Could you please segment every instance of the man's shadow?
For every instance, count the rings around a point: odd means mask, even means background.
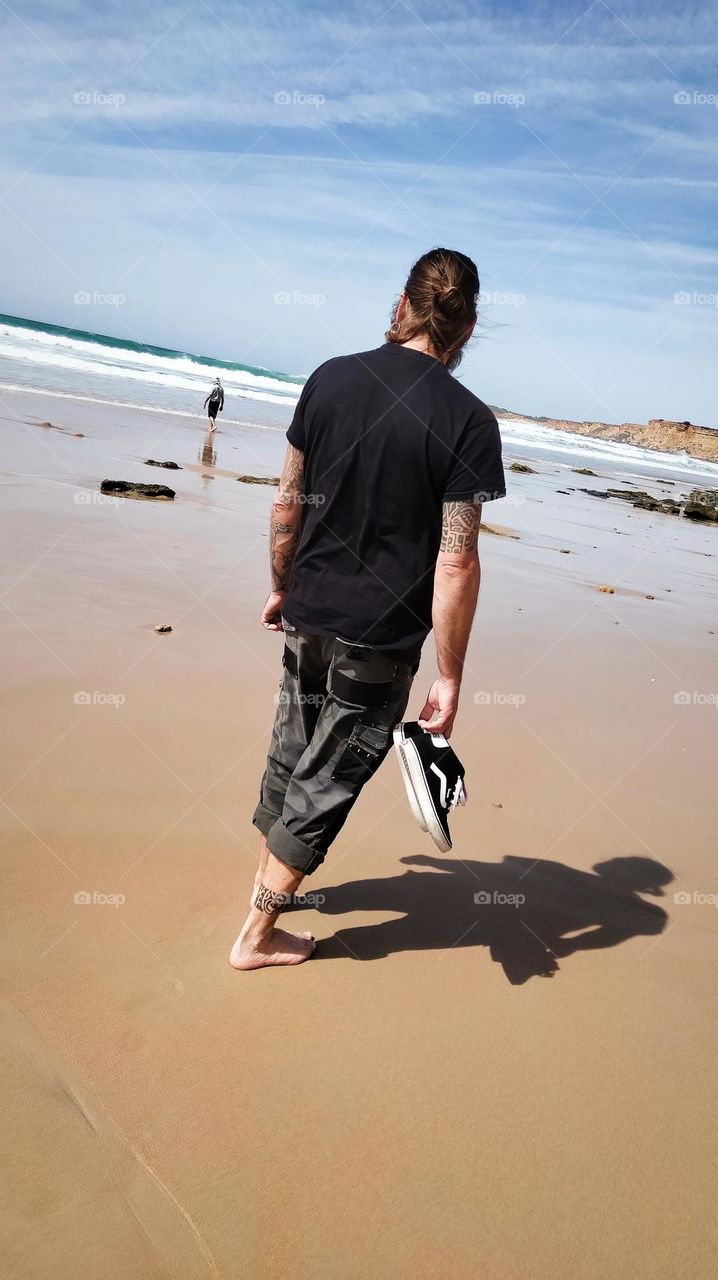
[[[314,960],[340,957],[370,961],[401,950],[435,950],[479,946],[489,947],[491,958],[502,966],[509,983],[520,984],[535,976],[551,977],[559,968],[558,961],[578,952],[615,946],[635,936],[656,937],[665,929],[667,912],[639,895],[663,896],[663,886],[673,881],[673,873],[660,863],[645,857],[615,857],[595,865],[589,873],[556,862],[508,856],[500,864],[421,855],[400,860],[413,868],[390,878],[361,880],[317,890],[317,910],[330,916],[355,911],[397,912],[399,917],[383,923],[338,929],[332,938],[322,940]]]

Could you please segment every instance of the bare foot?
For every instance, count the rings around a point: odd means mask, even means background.
[[[311,933],[295,934],[276,928],[267,939],[255,940],[240,934],[235,943],[230,954],[230,965],[239,970],[248,970],[275,965],[296,965],[310,958],[316,948],[316,941]]]

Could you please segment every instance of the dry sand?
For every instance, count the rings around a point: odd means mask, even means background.
[[[716,560],[718,531],[557,490],[579,479],[552,463],[511,479],[512,502],[497,504],[488,519],[515,535],[483,542],[484,583],[454,742],[468,769],[469,805],[453,817],[454,853],[442,860],[410,818],[394,759],[388,759],[309,888],[325,898],[296,917],[322,940],[316,958],[300,969],[237,974],[226,964],[252,879],[257,844],[250,822],[274,707],[281,641],[257,626],[266,586],[266,527],[271,488],[236,483],[235,473],[275,474],[276,465],[251,456],[239,433],[217,433],[215,468],[192,424],[103,409],[100,422],[75,403],[15,397],[2,408],[4,706],[2,1079],[10,1099],[1,1209],[5,1275],[18,1280],[177,1278],[463,1280],[692,1280],[715,1274],[713,1118],[716,740]],[[171,483],[175,503],[98,502],[103,477]],[[430,643],[409,711],[418,711],[433,671]],[[142,457],[173,458],[186,469],[169,473],[141,465]],[[493,894],[524,894],[521,906],[493,902]]]

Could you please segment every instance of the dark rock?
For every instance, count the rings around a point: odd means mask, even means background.
[[[687,518],[697,521],[718,522],[718,490],[707,490],[693,489],[684,503],[683,513]]]
[[[559,489],[555,491],[560,494],[567,495],[569,495],[569,490]]]
[[[250,484],[278,485],[281,477],[265,477],[249,475],[237,475],[237,481]]]
[[[154,631],[159,634],[164,634],[172,632],[173,628],[170,624],[156,624],[154,627]]]
[[[653,512],[657,511],[666,514],[679,515],[681,511],[681,503],[669,498],[657,498],[652,495],[640,490],[630,491],[623,489],[609,489],[605,491],[597,491],[589,489],[583,489],[589,495],[604,499],[611,498],[622,500],[628,502],[635,508]]]
[[[173,461],[159,461],[152,459],[146,459],[145,461],[146,465],[161,467],[167,469],[171,469],[175,470],[182,469],[180,465]]]
[[[158,484],[146,484],[135,482],[105,480],[101,484],[101,493],[116,494],[130,498],[161,500],[173,500],[175,496],[175,491],[167,486]]]
[[[637,508],[652,511],[658,511],[666,514],[679,515],[681,510],[680,504],[672,499],[656,499],[649,495],[641,494],[636,496],[636,500],[631,504]]]
[[[512,472],[516,472],[524,474],[536,474],[536,470],[527,464],[515,461],[510,464],[509,468]]]
[[[624,500],[635,504],[638,501],[658,502],[659,501],[645,491],[637,490],[630,492],[623,489],[607,489],[608,496]]]

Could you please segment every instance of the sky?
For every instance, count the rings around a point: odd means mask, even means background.
[[[524,413],[610,422],[670,418],[718,426],[714,389],[718,298],[718,64],[715,13],[711,3],[522,3],[391,2],[245,5],[224,0],[110,4],[2,1],[0,227],[4,256],[0,311],[301,375],[336,354],[378,346],[412,261],[434,244],[459,248],[477,261],[482,283],[479,328],[458,376],[485,401]]]

